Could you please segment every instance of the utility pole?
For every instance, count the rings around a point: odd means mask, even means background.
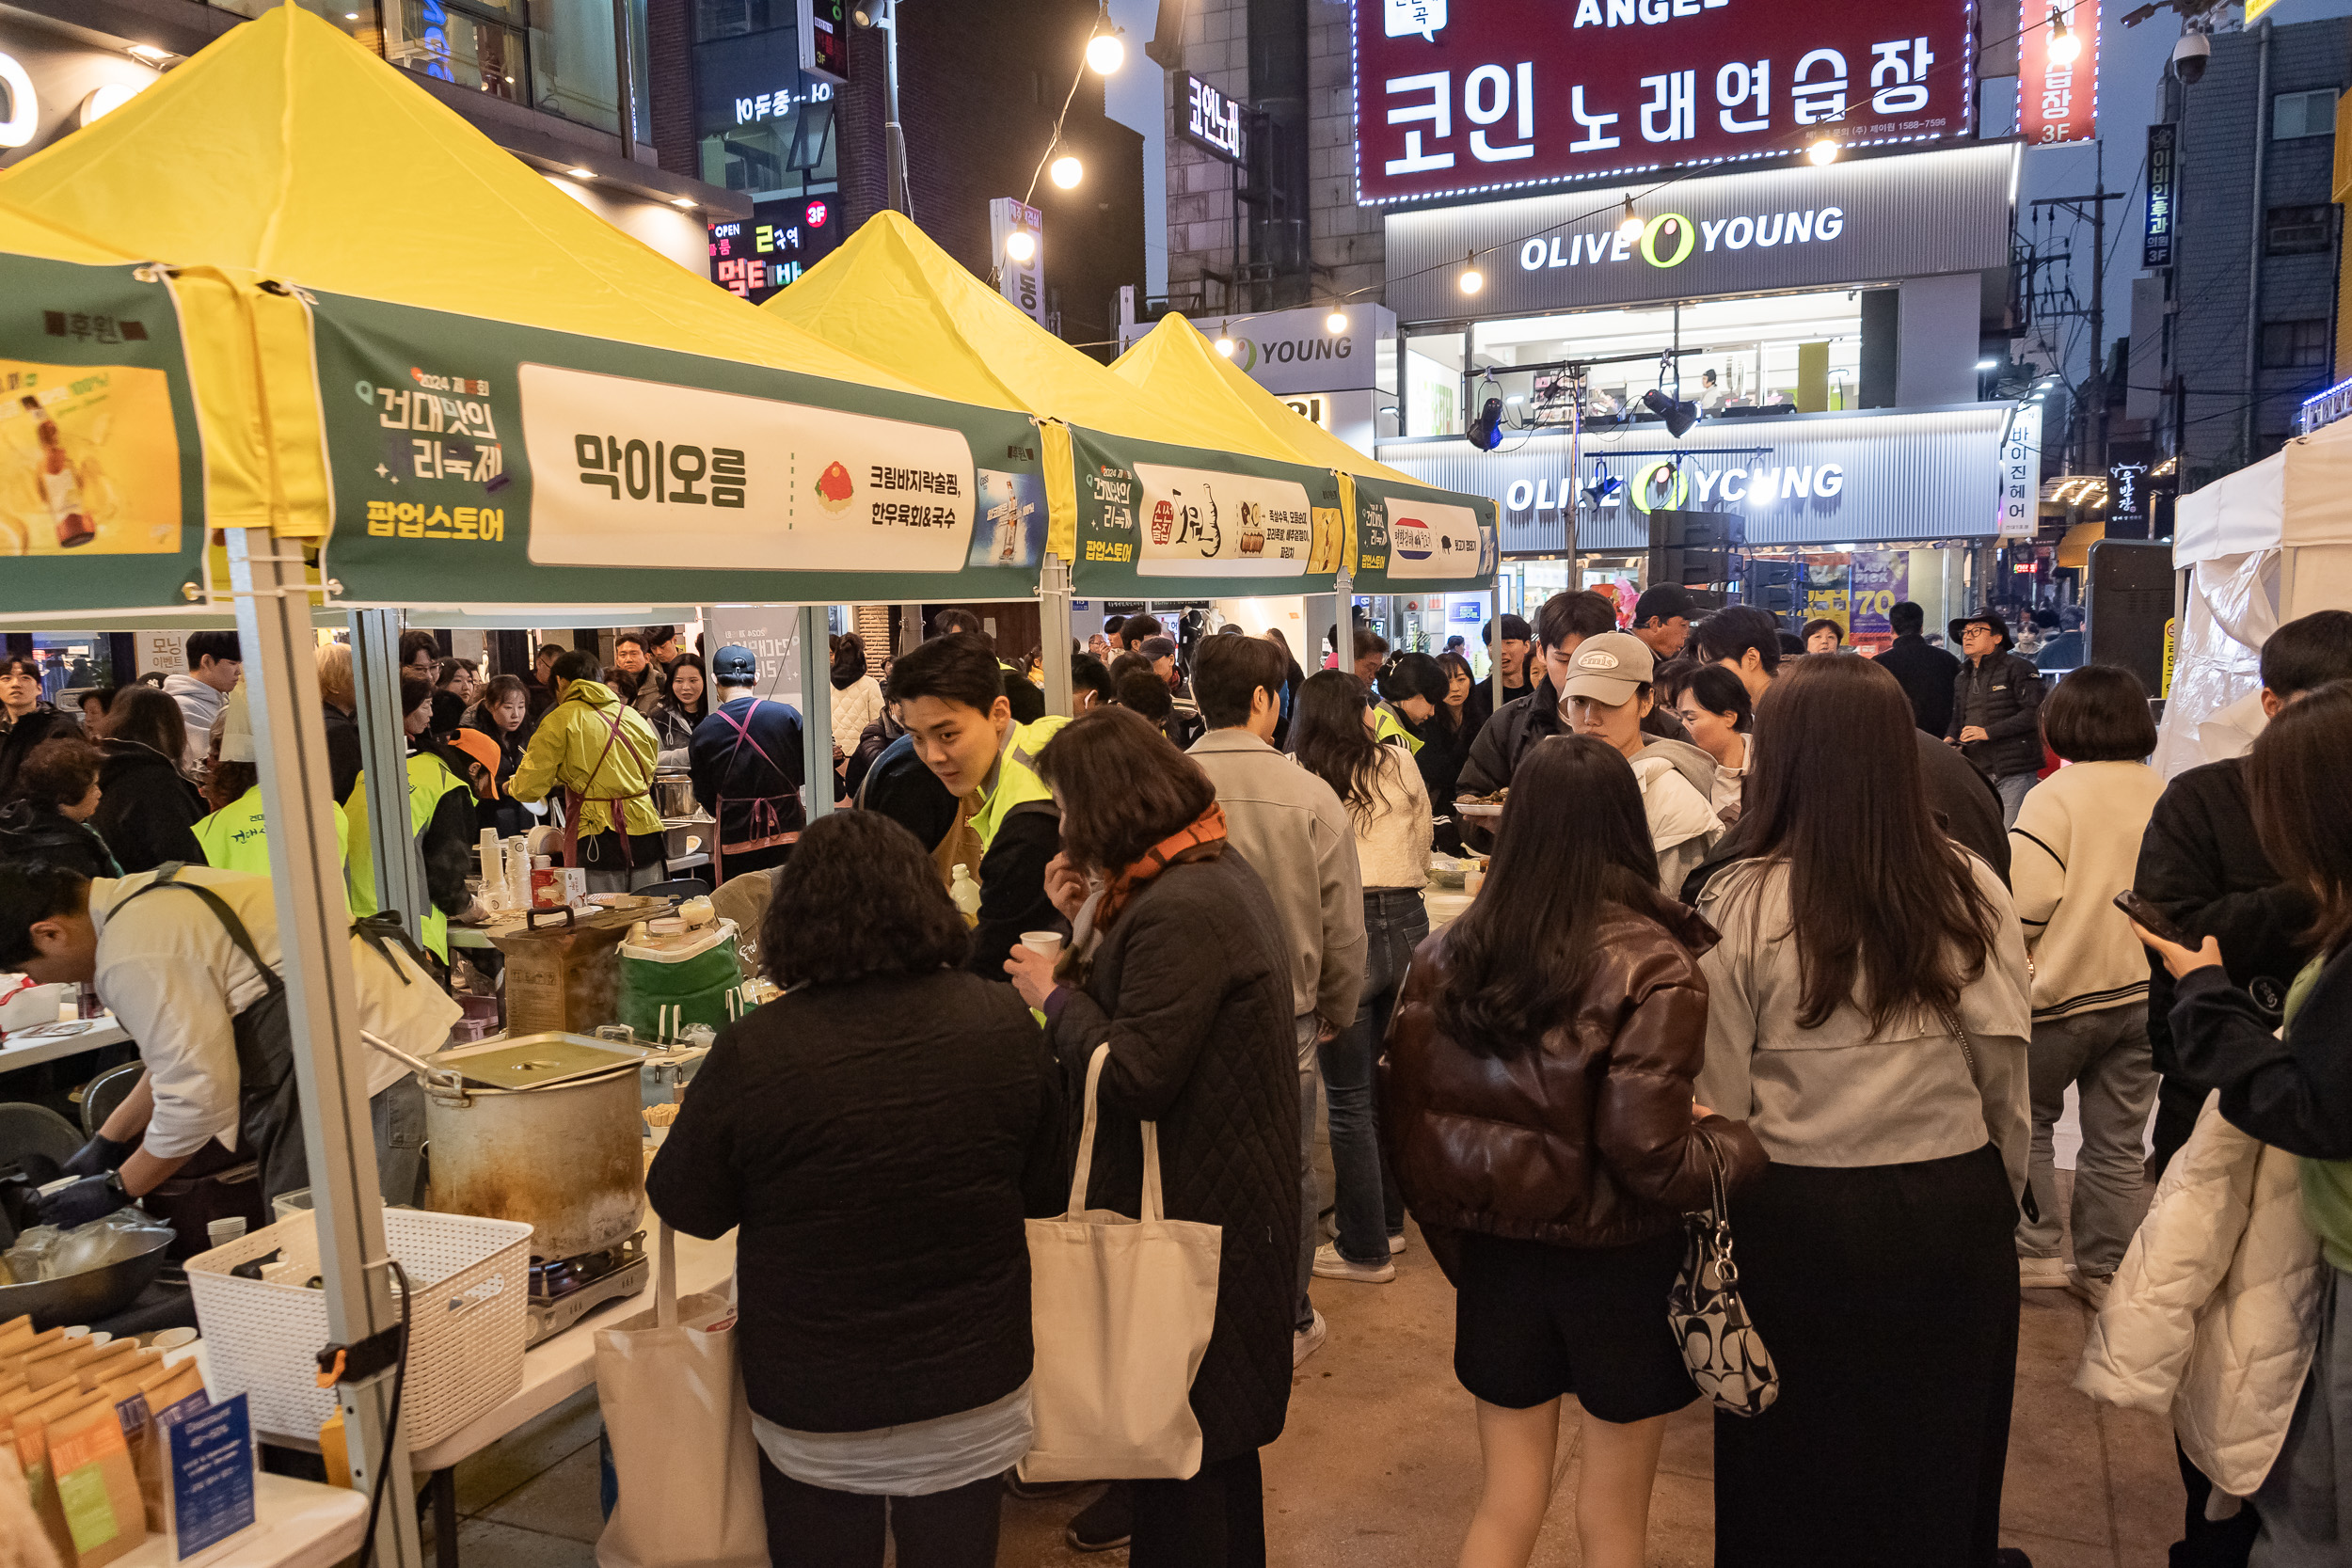
[[[2106,375],[2106,348],[2104,337],[2104,277],[2106,256],[2104,240],[2106,203],[2124,199],[2127,193],[2106,191],[2104,180],[2104,140],[2093,143],[2096,154],[2094,192],[2085,195],[2033,199],[2031,207],[2057,207],[2091,223],[2093,265],[2087,315],[2090,340],[2089,399],[2091,405],[2090,439],[2086,470],[2105,474],[2107,466],[2109,409]]]

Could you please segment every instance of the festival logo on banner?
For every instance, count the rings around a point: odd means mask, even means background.
[[[977,500],[974,460],[966,437],[956,430],[767,399],[527,363],[520,368],[522,439],[533,474],[529,557],[541,564],[671,567],[698,561],[746,570],[953,572],[968,563]]]
[[[1140,491],[1136,510],[1142,526],[1136,570],[1140,576],[1277,577],[1304,576],[1315,549],[1314,517],[1306,490],[1294,482],[1139,462],[1134,469]]]
[[[167,376],[162,370],[121,366],[71,366],[0,359],[0,556],[27,556],[171,553],[181,546],[180,460]]]
[[[1391,580],[1452,580],[1478,575],[1484,540],[1476,513],[1468,508],[1390,497],[1385,502],[1389,531],[1390,556],[1387,570]]]

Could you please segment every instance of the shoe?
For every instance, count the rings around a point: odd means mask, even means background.
[[[1125,1482],[1113,1481],[1095,1501],[1078,1513],[1065,1531],[1065,1541],[1073,1549],[1082,1552],[1102,1552],[1128,1546],[1132,1532],[1133,1503],[1132,1487]]]
[[[1006,1493],[1014,1498],[1028,1501],[1047,1499],[1070,1494],[1095,1483],[1088,1481],[1030,1482],[1023,1481],[1015,1470],[1008,1470],[1003,1477]]]
[[[1320,1228],[1323,1236],[1335,1241],[1338,1235],[1336,1213],[1327,1213],[1322,1217]],[[1400,1232],[1388,1237],[1389,1251],[1392,1257],[1407,1250],[1408,1243],[1406,1235]]]
[[[1294,1336],[1294,1368],[1295,1369],[1324,1345],[1327,1336],[1327,1323],[1318,1310],[1313,1312],[1311,1323],[1307,1327],[1295,1330]]]
[[[2020,1285],[2022,1289],[2066,1289],[2069,1285],[2069,1271],[2061,1259],[2057,1257],[2043,1258],[2021,1255],[2019,1259]]]
[[[1334,1243],[1317,1247],[1311,1270],[1316,1276],[1375,1284],[1387,1283],[1394,1280],[1396,1274],[1395,1264],[1385,1260],[1376,1264],[1360,1264],[1341,1257]]]
[[[2069,1268],[2065,1288],[2071,1292],[2092,1307],[2094,1310],[2103,1309],[2109,1292],[2112,1275],[2092,1275]]]
[[[1388,1241],[1389,1250],[1391,1256],[1402,1255],[1407,1248],[1407,1239],[1402,1232],[1389,1236]]]

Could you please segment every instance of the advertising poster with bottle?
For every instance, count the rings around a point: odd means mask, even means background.
[[[1824,618],[1851,630],[1850,564],[1848,555],[1839,554],[1808,557],[1804,563],[1803,624]]]

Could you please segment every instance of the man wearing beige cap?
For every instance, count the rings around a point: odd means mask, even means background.
[[[1627,632],[1610,632],[1585,639],[1577,646],[1561,685],[1561,717],[1572,733],[1602,740],[1627,758],[1640,785],[1659,866],[1661,886],[1671,893],[1720,835],[1723,827],[1708,802],[1715,764],[1704,751],[1684,741],[1654,738],[1644,732],[1641,722],[1653,707],[1654,656],[1645,641]]]

